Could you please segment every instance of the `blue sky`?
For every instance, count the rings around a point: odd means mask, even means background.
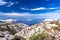
[[[31,23],[29,24],[34,23],[32,24],[37,23],[44,19],[50,19],[48,18],[53,19],[60,19],[60,0],[0,0],[0,20],[6,20],[11,19],[22,22],[23,23]]]

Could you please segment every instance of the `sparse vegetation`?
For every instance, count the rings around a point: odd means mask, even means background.
[[[48,35],[47,34],[43,32],[43,33],[35,35],[34,34],[31,38],[30,36],[30,40],[47,40],[48,39]]]
[[[6,26],[6,28],[2,28],[0,27],[0,31],[9,31],[13,35],[16,33],[16,30],[14,30],[14,28],[11,28],[8,25],[10,25],[8,22],[7,24],[0,24],[0,26]],[[8,28],[6,29],[6,28]]]
[[[7,26],[6,26],[8,31],[13,35],[17,32],[13,29],[11,29]]]
[[[11,36],[11,39],[13,39],[13,40],[59,40],[60,39],[60,36],[59,35],[60,35],[59,31],[60,32],[60,24],[59,21],[54,21],[53,19],[52,21],[44,22],[40,24],[40,23],[39,24],[35,24],[35,25],[31,26],[31,28],[30,27],[28,27],[25,25],[23,24],[2,23],[2,24],[0,24],[0,30],[2,35],[3,34],[1,37],[6,36],[7,33],[10,34],[7,36],[7,40],[9,35],[13,35]],[[8,31],[8,32],[6,32],[6,35],[4,31]],[[50,28],[47,28],[47,27],[50,27]],[[33,35],[30,35],[30,34],[33,34]],[[24,29],[24,28],[26,28]],[[42,29],[44,29],[42,30]],[[59,38],[57,39],[57,38]],[[52,25],[51,25],[52,24]],[[26,26],[26,27],[25,26]],[[22,31],[21,30],[22,30]]]
[[[60,31],[60,25],[57,27],[53,27],[54,30],[56,30]]]

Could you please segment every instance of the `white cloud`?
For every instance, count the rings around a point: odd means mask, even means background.
[[[44,17],[48,19],[50,18],[51,19],[60,19],[60,10],[56,10],[56,11],[49,12],[41,15],[43,16],[41,17]]]
[[[7,19],[5,20],[0,20],[1,21],[6,22],[10,21],[8,22],[18,21],[14,19]]]
[[[43,7],[38,7],[40,8],[29,9],[33,11],[38,10],[45,10],[47,8]]]
[[[9,7],[15,4],[18,4],[20,2],[7,2],[4,0],[0,0],[0,6],[4,5],[8,6],[6,7]],[[7,4],[8,5],[6,5],[6,4]]]
[[[2,11],[0,15],[4,15],[11,16],[20,16],[20,14],[18,13],[2,13]]]
[[[4,15],[11,16],[31,16],[35,15],[36,17],[36,14],[24,13],[19,13],[15,12],[11,13],[2,13],[2,11],[0,15]]]
[[[10,7],[15,4],[18,4],[20,2],[8,2],[7,5],[8,3],[7,7]]]
[[[0,0],[0,5],[4,5],[8,2],[3,1],[5,0]]]
[[[19,9],[26,10],[25,8],[21,8]]]
[[[50,10],[57,9],[59,8],[50,7],[52,8],[40,7],[38,8],[29,9],[27,8],[21,8],[19,9],[26,10],[36,11],[41,10]]]
[[[39,7],[41,8],[30,9],[31,11],[42,10],[48,10],[59,9],[57,8],[51,8]]]
[[[20,7],[20,9],[25,10],[29,10],[31,9]]]
[[[22,17],[22,18],[28,18],[29,21],[31,21],[31,19],[40,19],[40,18],[46,18],[49,19],[50,18],[50,19],[60,19],[60,10],[56,10],[57,11],[47,12],[47,13],[31,14],[31,13],[17,13],[16,11],[15,13],[3,13],[1,12],[0,17],[1,17],[1,15],[4,16],[5,15],[5,16],[10,16],[10,17],[19,17],[19,18]],[[32,18],[30,19],[30,18]]]
[[[9,2],[9,5],[6,7],[9,7],[15,4],[13,2]]]
[[[47,8],[50,9],[59,9],[57,8]]]

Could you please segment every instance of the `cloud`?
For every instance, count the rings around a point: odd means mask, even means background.
[[[5,6],[9,7],[15,4],[18,4],[20,2],[7,2],[3,0],[0,0],[0,6],[7,5]]]
[[[2,13],[2,11],[0,15],[4,15],[11,16],[20,16],[20,14],[18,13]]]
[[[8,22],[18,21],[14,19],[7,19],[5,20],[0,20],[1,21],[6,22],[10,21]]]
[[[21,8],[19,9],[26,10],[25,8]]]
[[[42,18],[45,17],[43,18],[50,19],[60,19],[60,10],[54,10],[56,11],[48,12],[43,14],[39,14]]]
[[[12,13],[5,13],[0,12],[1,13],[0,16],[0,17],[3,16],[5,18],[4,16],[8,16],[12,18],[12,16],[15,20],[16,16],[19,20],[19,18],[24,19],[28,20],[26,21],[31,21],[35,19],[43,19],[41,18],[46,19],[60,19],[60,10],[55,10],[55,11],[44,13],[35,14],[29,13],[16,13],[18,12]]]
[[[29,10],[31,9],[20,7],[20,9],[25,10]]]
[[[5,0],[0,0],[0,5],[4,5],[8,2],[3,1]]]
[[[21,16],[19,17],[24,16],[39,16],[39,14],[35,14],[24,12],[26,13],[18,13],[18,12],[6,13],[0,12],[1,13],[0,16],[2,15],[2,16],[6,15],[7,16]]]
[[[18,4],[20,2],[8,2],[7,8],[8,7],[10,7],[15,4]]]
[[[21,8],[19,9],[25,10],[29,10],[33,11],[38,10],[45,10],[47,8],[43,7],[39,7],[39,8],[30,9],[26,8]]]
[[[15,12],[11,13],[4,13],[0,12],[1,14],[0,15],[4,15],[11,16],[31,16],[35,14],[25,13],[19,13]]]
[[[53,9],[59,9],[57,8],[47,8],[52,10]]]
[[[38,8],[30,9],[32,11],[43,10],[48,10],[59,9],[57,8],[49,8],[42,7]]]
[[[33,11],[38,10],[45,10],[47,8],[43,7],[38,7],[40,8],[29,9]]]
[[[6,7],[9,7],[15,4],[13,2],[9,2],[9,5]]]
[[[38,8],[29,9],[27,8],[21,8],[19,9],[26,10],[36,11],[41,10],[48,10],[59,9],[57,8],[53,8],[55,7],[49,8],[44,7],[40,7]]]

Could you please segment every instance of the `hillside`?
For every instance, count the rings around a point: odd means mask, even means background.
[[[60,40],[60,21],[56,19],[47,19],[42,22],[31,26],[29,26],[27,25],[22,23],[14,24],[10,23],[6,23],[0,24],[0,40]]]
[[[20,31],[28,26],[28,25],[21,23],[16,24],[8,23],[1,23],[0,26],[0,40],[11,40],[15,37],[14,34]]]
[[[56,40],[60,38],[59,36],[60,32],[59,34],[60,30],[59,32],[60,28],[60,22],[58,20],[54,19],[47,19],[45,20],[41,23],[33,25],[22,30],[21,31],[21,32],[16,33],[15,36],[21,37],[27,40],[29,40],[30,36],[32,38],[33,35],[38,34],[36,35],[40,34],[45,33],[49,36],[49,40],[52,40],[54,36],[54,40]],[[47,39],[48,39],[48,38],[47,37]],[[37,40],[37,39],[36,38],[36,40]],[[44,38],[44,40],[45,40],[45,39]]]

